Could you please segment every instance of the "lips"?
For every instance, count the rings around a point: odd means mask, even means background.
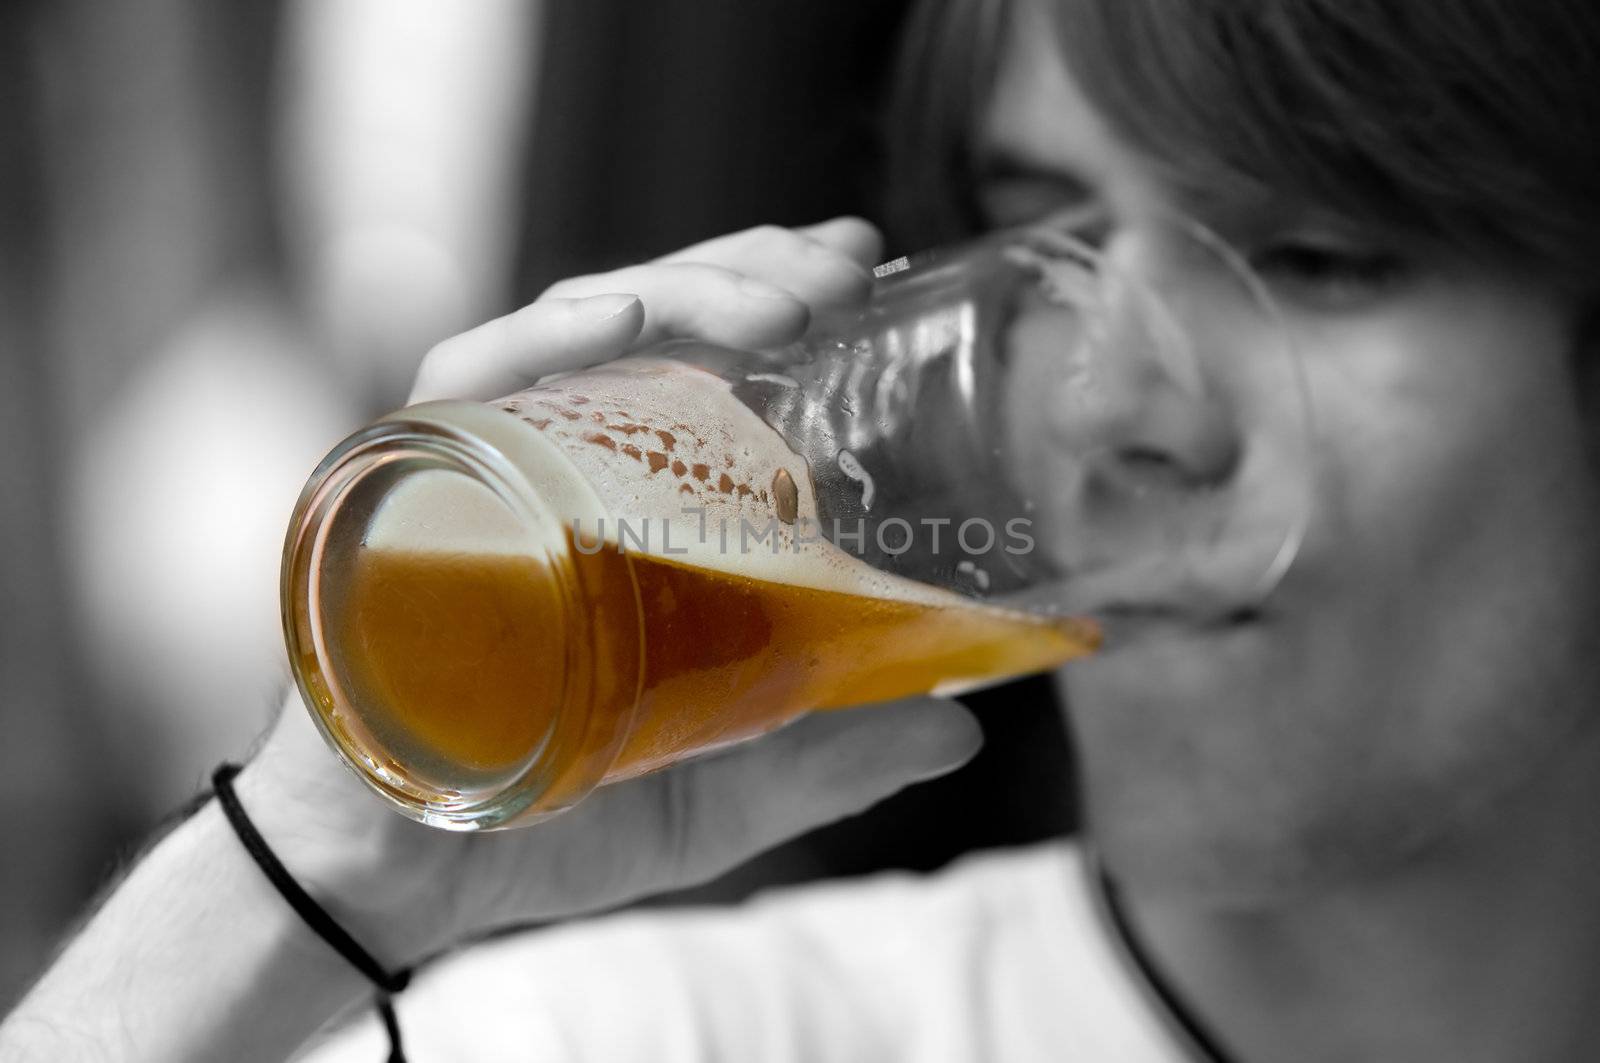
[[[1196,559],[1177,556],[1155,556],[1136,562],[1068,575],[1061,587],[1065,603],[1073,612],[1103,618],[1182,621],[1205,626],[1226,625],[1258,617],[1275,581],[1264,584],[1261,571],[1252,559],[1230,565],[1227,558],[1213,556],[1200,563]]]
[[[1110,602],[1093,611],[1094,615],[1107,621],[1126,622],[1170,622],[1190,624],[1197,627],[1220,628],[1258,622],[1264,618],[1265,612],[1260,604],[1238,604],[1230,606],[1208,603],[1201,605],[1179,602]]]
[[[1159,603],[1122,603],[1106,606],[1094,615],[1103,639],[1095,659],[1106,662],[1129,653],[1124,665],[1135,662],[1136,671],[1142,670],[1150,661],[1149,653],[1178,653],[1179,657],[1162,656],[1162,661],[1191,660],[1204,663],[1203,672],[1237,659],[1239,652],[1252,655],[1260,649],[1259,638],[1270,629],[1271,615],[1255,607],[1244,607],[1225,613],[1198,613]],[[1145,673],[1144,682],[1154,677]]]

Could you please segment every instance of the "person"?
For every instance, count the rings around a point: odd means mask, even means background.
[[[1588,644],[1600,613],[1600,483],[1595,464],[1600,110],[1589,76],[1600,47],[1600,12],[1576,0],[1258,0],[1019,0],[938,4],[916,44],[931,95],[909,130],[949,213],[997,225],[1050,216],[1133,256],[1172,209],[1199,217],[1239,247],[1271,290],[1302,351],[1317,418],[1316,516],[1296,564],[1265,605],[1216,624],[1161,600],[1130,610],[1132,637],[1059,675],[1081,761],[1082,840],[975,859],[938,876],[805,889],[731,913],[637,914],[499,938],[430,965],[397,1001],[409,1051],[419,1058],[683,1059],[1585,1060],[1600,1054],[1600,838],[1588,825],[1600,791],[1600,663]],[[408,965],[501,925],[566,919],[710,875],[771,843],[965,760],[980,740],[961,708],[932,700],[811,718],[739,750],[602,790],[572,811],[531,829],[484,837],[435,832],[387,812],[329,757],[301,711],[286,711],[239,778],[239,797],[294,875],[385,963]],[[135,867],[0,1030],[0,1048],[18,1058],[283,1059],[337,1012],[364,999],[363,978],[308,931],[245,856],[213,802],[172,832]],[[759,229],[708,242],[650,264],[562,282],[529,307],[438,346],[422,363],[413,397],[488,396],[669,334],[764,346],[799,335],[810,311],[860,302],[879,239],[862,221],[841,219],[803,230]],[[312,1060],[378,1058],[382,1033],[365,1017],[310,1051]],[[1175,445],[1128,458],[1183,471],[1188,455]]]

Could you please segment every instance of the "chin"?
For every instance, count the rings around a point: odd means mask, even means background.
[[[1114,879],[1142,895],[1222,907],[1256,907],[1292,900],[1372,872],[1365,846],[1394,825],[1374,824],[1351,792],[1351,760],[1317,737],[1331,718],[1343,713],[1344,691],[1326,688],[1324,675],[1301,652],[1310,635],[1280,612],[1241,614],[1204,624],[1180,616],[1153,612],[1125,616],[1108,634],[1106,651],[1067,666],[1060,676],[1070,731],[1078,754],[1086,835]]]
[[[1372,827],[1348,803],[1346,761],[1306,745],[1305,717],[1296,712],[1297,690],[1291,659],[1273,652],[1263,630],[1250,625],[1125,646],[1083,666],[1065,682],[1068,723],[1078,755],[1086,836],[1114,879],[1140,894],[1223,907],[1256,907],[1301,897],[1366,872],[1357,839],[1373,840]]]
[[[1150,902],[1196,905],[1218,909],[1258,909],[1310,896],[1329,887],[1329,870],[1310,850],[1287,840],[1271,840],[1242,833],[1237,825],[1221,825],[1213,831],[1199,825],[1181,834],[1145,824],[1117,823],[1090,815],[1085,840],[1094,847],[1109,876],[1123,888]]]
[[[1452,837],[1448,821],[1425,794],[1391,788],[1382,799],[1372,790],[1352,794],[1351,781],[1334,760],[1286,757],[1271,770],[1260,770],[1261,761],[1210,761],[1194,749],[1170,746],[1141,755],[1107,757],[1097,766],[1092,748],[1085,751],[1080,775],[1085,841],[1097,851],[1112,879],[1144,898],[1219,908],[1258,909],[1327,895],[1379,881],[1433,854]]]

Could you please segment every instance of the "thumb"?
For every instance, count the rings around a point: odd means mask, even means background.
[[[613,866],[615,894],[634,896],[704,881],[793,836],[859,812],[911,784],[948,773],[969,761],[982,745],[982,731],[968,710],[956,702],[920,697],[859,709],[814,713],[773,734],[719,755],[599,791],[577,808],[539,829],[584,831],[590,816],[611,826],[613,839],[622,823],[631,844],[624,866]]]

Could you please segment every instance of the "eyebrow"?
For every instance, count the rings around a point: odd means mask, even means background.
[[[980,144],[973,153],[970,170],[974,177],[980,180],[1009,179],[1033,179],[1078,186],[1087,190],[1094,187],[1095,180],[1080,170],[1064,168],[1058,164],[1009,145]]]
[[[1305,204],[1298,203],[1262,182],[1250,180],[1240,175],[1228,187],[1200,182],[1165,181],[1164,186],[1174,210],[1224,234],[1278,227],[1312,213]],[[1099,181],[1079,167],[1070,169],[1014,145],[989,143],[977,147],[970,170],[975,181],[1033,180],[1080,189],[1089,194],[1096,190]],[[1159,159],[1150,159],[1150,166],[1170,171],[1170,165]]]
[[[1173,211],[1197,222],[1225,241],[1240,246],[1256,243],[1270,233],[1302,227],[1347,226],[1358,232],[1366,227],[1336,211],[1301,199],[1247,175],[1234,173],[1221,180],[1166,178],[1161,185]],[[1098,195],[1103,180],[1094,176],[1091,167],[1068,167],[1030,150],[1026,144],[991,141],[976,145],[969,169],[974,184],[998,181],[1035,181],[1065,188],[1089,197]],[[1145,154],[1146,160],[1158,175],[1174,174],[1176,164]]]

